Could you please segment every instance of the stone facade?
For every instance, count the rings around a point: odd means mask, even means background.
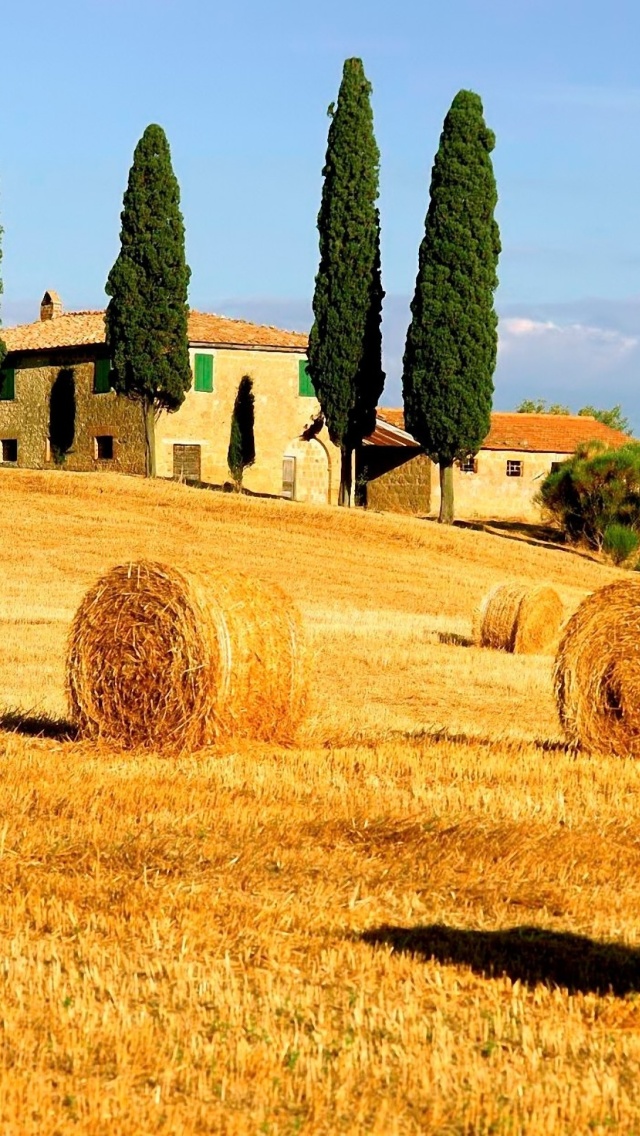
[[[455,515],[461,519],[487,518],[536,522],[541,521],[541,512],[535,501],[536,494],[554,464],[564,462],[569,455],[565,452],[525,452],[521,450],[497,450],[481,449],[475,459],[472,469],[465,471],[457,463],[454,467],[454,493]],[[439,472],[437,465],[434,469],[434,491],[432,495],[432,510],[438,513],[440,505]],[[513,475],[519,469],[520,476]]]
[[[423,516],[429,514],[431,503],[431,488],[432,464],[427,456],[412,449],[399,446],[366,446],[358,453],[357,468],[358,501],[370,509]]]
[[[156,426],[157,473],[169,478],[174,474],[173,446],[200,445],[201,481],[219,486],[230,480],[227,457],[234,404],[240,382],[245,375],[252,379],[255,410],[254,428],[256,461],[244,471],[243,484],[249,492],[278,496],[283,494],[283,461],[288,457],[295,459],[295,499],[324,503],[337,501],[339,482],[339,451],[330,443],[325,427],[307,440],[302,436],[311,430],[320,409],[317,398],[299,395],[299,365],[306,360],[303,353],[248,349],[200,348],[191,349],[192,366],[196,353],[213,355],[213,391],[189,390],[181,409],[173,414],[162,414]]]
[[[255,464],[245,470],[243,485],[251,493],[282,496],[285,459],[293,459],[295,499],[320,503],[337,502],[339,483],[339,452],[330,442],[325,428],[316,429],[315,420],[321,411],[316,398],[299,394],[299,369],[306,355],[289,350],[198,347],[191,350],[192,365],[196,354],[213,356],[213,390],[190,390],[177,413],[161,413],[156,424],[157,475],[170,478],[176,473],[176,457],[188,446],[196,454],[202,483],[219,486],[231,480],[227,459],[233,409],[240,381],[246,375],[252,379],[255,404]],[[134,474],[144,474],[144,429],[140,405],[112,392],[95,393],[96,361],[107,359],[104,346],[90,346],[37,353],[12,353],[6,361],[14,376],[14,399],[0,399],[0,457],[2,464],[28,468],[61,468],[81,472],[106,468]],[[67,389],[68,429],[64,452],[56,456],[52,425],[52,410],[62,375]]]
[[[24,468],[46,469],[58,466],[80,472],[103,468],[115,468],[126,473],[144,473],[144,439],[140,409],[128,400],[119,398],[112,392],[94,395],[95,352],[57,352],[48,358],[36,356],[12,361],[14,376],[14,399],[0,401],[0,442],[17,442],[16,460],[1,463]],[[52,438],[52,392],[62,373],[68,377],[76,412],[70,414],[68,425],[69,446],[56,463]],[[105,459],[98,456],[98,438],[111,438],[113,458]],[[6,456],[7,447],[0,446],[0,456]]]

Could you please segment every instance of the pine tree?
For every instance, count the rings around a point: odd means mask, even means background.
[[[231,424],[230,441],[228,451],[228,466],[238,489],[242,486],[244,469],[253,464],[255,460],[254,407],[253,382],[249,376],[244,376],[240,382],[235,401]]]
[[[497,317],[493,304],[500,247],[499,229],[493,216],[498,195],[490,157],[496,139],[484,122],[481,98],[470,90],[458,92],[446,117],[433,169],[425,233],[420,249],[418,273],[404,357],[403,384],[406,426],[433,460],[439,463],[441,493],[440,522],[453,522],[453,462],[476,453],[489,430],[497,347]]]
[[[179,408],[192,382],[188,350],[188,318],[187,295],[190,272],[185,260],[185,238],[178,183],[172,168],[168,142],[161,126],[149,125],[136,147],[123,203],[120,252],[108,278],[106,292],[111,297],[106,314],[106,337],[112,360],[111,385],[119,393],[141,404],[144,426],[147,476],[155,476],[155,418],[162,410],[173,411]]]
[[[347,505],[351,502],[353,450],[375,427],[375,410],[384,385],[381,357],[381,311],[384,294],[381,283],[379,211],[376,204],[379,192],[379,153],[374,134],[370,96],[372,88],[365,75],[361,59],[346,59],[336,107],[331,107],[321,206],[318,218],[320,261],[313,302],[314,320],[308,349],[309,371],[331,439],[341,450],[340,504]]]

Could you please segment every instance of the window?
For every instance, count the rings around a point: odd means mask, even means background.
[[[110,379],[111,364],[109,359],[100,359],[95,361],[94,369],[93,392],[97,394],[107,393],[111,390]]]
[[[201,446],[197,444],[173,444],[173,477],[181,481],[201,481]]]
[[[312,383],[308,368],[308,364],[306,360],[299,360],[299,397],[316,397],[316,393]]]
[[[10,401],[15,399],[15,371],[11,368],[5,368],[0,371],[0,400]]]
[[[460,462],[459,464],[460,472],[476,474],[478,469],[477,460],[474,456],[474,458],[468,458]]]
[[[107,435],[95,436],[95,458],[98,460],[112,460],[114,455],[113,436]]]
[[[520,460],[507,460],[506,467],[506,476],[511,477],[522,477],[523,473],[523,462]]]
[[[284,457],[282,471],[282,496],[291,500],[295,500],[295,487],[296,459],[293,457]]]
[[[213,369],[214,359],[212,354],[200,354],[196,353],[194,359],[194,387],[195,391],[211,393],[213,390]]]
[[[18,444],[17,439],[2,439],[1,443],[2,449],[2,463],[16,463],[18,458]]]
[[[553,474],[558,472],[563,464],[564,463],[556,461],[551,463],[550,472]]]

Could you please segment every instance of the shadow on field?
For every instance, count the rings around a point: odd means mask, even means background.
[[[12,710],[0,713],[0,730],[26,736],[44,738],[62,741],[72,741],[76,739],[77,733],[76,727],[70,722],[64,719],[53,718],[43,714],[26,713]]]
[[[448,964],[465,965],[485,977],[505,976],[532,985],[539,983],[567,988],[570,993],[589,993],[623,995],[640,990],[640,951],[620,944],[597,941],[584,936],[527,926],[488,932],[454,928],[436,924],[416,927],[384,926],[366,931],[360,936],[363,941],[375,945],[388,944],[395,950]]]

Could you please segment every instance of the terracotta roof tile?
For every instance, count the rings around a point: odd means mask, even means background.
[[[580,443],[599,439],[612,447],[620,447],[631,440],[627,435],[608,426],[589,416],[508,413],[494,412],[491,417],[491,428],[482,448],[498,450],[520,450],[534,452],[572,453]]]
[[[485,449],[566,454],[573,453],[579,444],[594,440],[600,440],[612,447],[620,447],[631,440],[627,435],[608,426],[589,416],[582,416],[493,412],[491,416],[491,428],[481,448]],[[377,413],[379,418],[400,429],[404,429],[404,412],[400,409],[380,408]]]
[[[104,321],[104,311],[82,311],[65,313],[50,319],[1,329],[0,333],[9,351],[38,351],[103,343],[105,338]],[[220,316],[192,311],[189,316],[189,343],[216,346],[281,348],[306,352],[308,340],[307,335]]]

